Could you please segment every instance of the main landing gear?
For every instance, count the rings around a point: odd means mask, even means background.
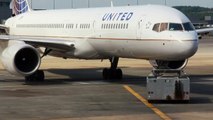
[[[45,72],[41,70],[37,70],[36,72],[29,76],[26,76],[25,79],[25,83],[39,82],[43,82],[45,77],[44,73]]]
[[[108,70],[107,68],[103,69],[103,79],[109,80],[112,79],[122,79],[123,75],[122,71],[121,69],[117,69],[119,59],[118,57],[114,57],[110,59],[111,65],[111,66]],[[27,76],[25,77],[25,81],[28,85],[28,83],[39,82],[43,82],[45,77],[44,73],[45,72],[41,70],[37,70],[36,72],[29,76]]]
[[[42,70],[37,70],[36,72],[31,75],[25,77],[25,83],[30,84],[28,83],[39,82],[43,82],[45,78],[44,71]],[[41,55],[41,59],[45,56],[49,54],[52,50],[53,49],[46,48],[42,56]]]
[[[121,69],[117,69],[117,67],[119,59],[118,57],[114,57],[110,59],[111,65],[111,66],[108,70],[107,68],[103,69],[103,79],[107,80],[112,79],[122,79],[123,75],[122,70]]]

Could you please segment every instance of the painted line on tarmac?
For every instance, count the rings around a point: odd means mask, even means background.
[[[126,85],[122,86],[129,92],[133,95],[138,99],[149,108],[152,110],[160,117],[164,120],[173,120],[171,118],[157,108],[150,103],[142,96],[135,91],[130,87]]]
[[[0,88],[0,90],[7,89],[21,89],[28,88],[28,86],[20,85],[1,85]]]

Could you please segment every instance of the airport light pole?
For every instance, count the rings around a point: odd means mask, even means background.
[[[90,6],[90,0],[88,0],[88,9]]]
[[[53,9],[55,9],[55,0],[53,0]]]
[[[165,5],[167,5],[167,0],[165,0]]]
[[[33,9],[33,0],[31,0],[31,9]]]

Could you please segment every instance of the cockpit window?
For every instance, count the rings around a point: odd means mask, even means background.
[[[183,23],[183,28],[184,26],[185,31],[191,31],[195,30],[194,26],[189,22],[185,23]]]
[[[161,23],[160,30],[160,32],[164,31],[168,29],[168,23]]]
[[[161,32],[167,30],[168,30],[168,23],[158,23],[154,25],[153,30],[157,32]]]
[[[153,30],[154,31],[159,32],[160,23],[158,23],[154,25]]]
[[[183,28],[181,24],[177,23],[170,23],[169,26],[169,30],[172,31],[183,31]]]
[[[194,26],[189,22],[185,23],[182,23],[184,24],[178,23],[156,23],[153,27],[153,31],[160,32],[168,30],[171,31],[191,31],[195,30]]]

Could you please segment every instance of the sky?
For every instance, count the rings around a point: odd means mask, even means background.
[[[31,3],[32,1],[32,8],[35,9],[54,9],[73,8],[77,8],[96,7],[101,7],[110,6],[110,2],[111,0],[27,0]],[[137,5],[137,2],[139,5],[150,4],[161,4],[171,6],[199,6],[213,8],[213,0],[112,0],[114,5],[115,6],[124,6],[129,4],[130,5]]]

